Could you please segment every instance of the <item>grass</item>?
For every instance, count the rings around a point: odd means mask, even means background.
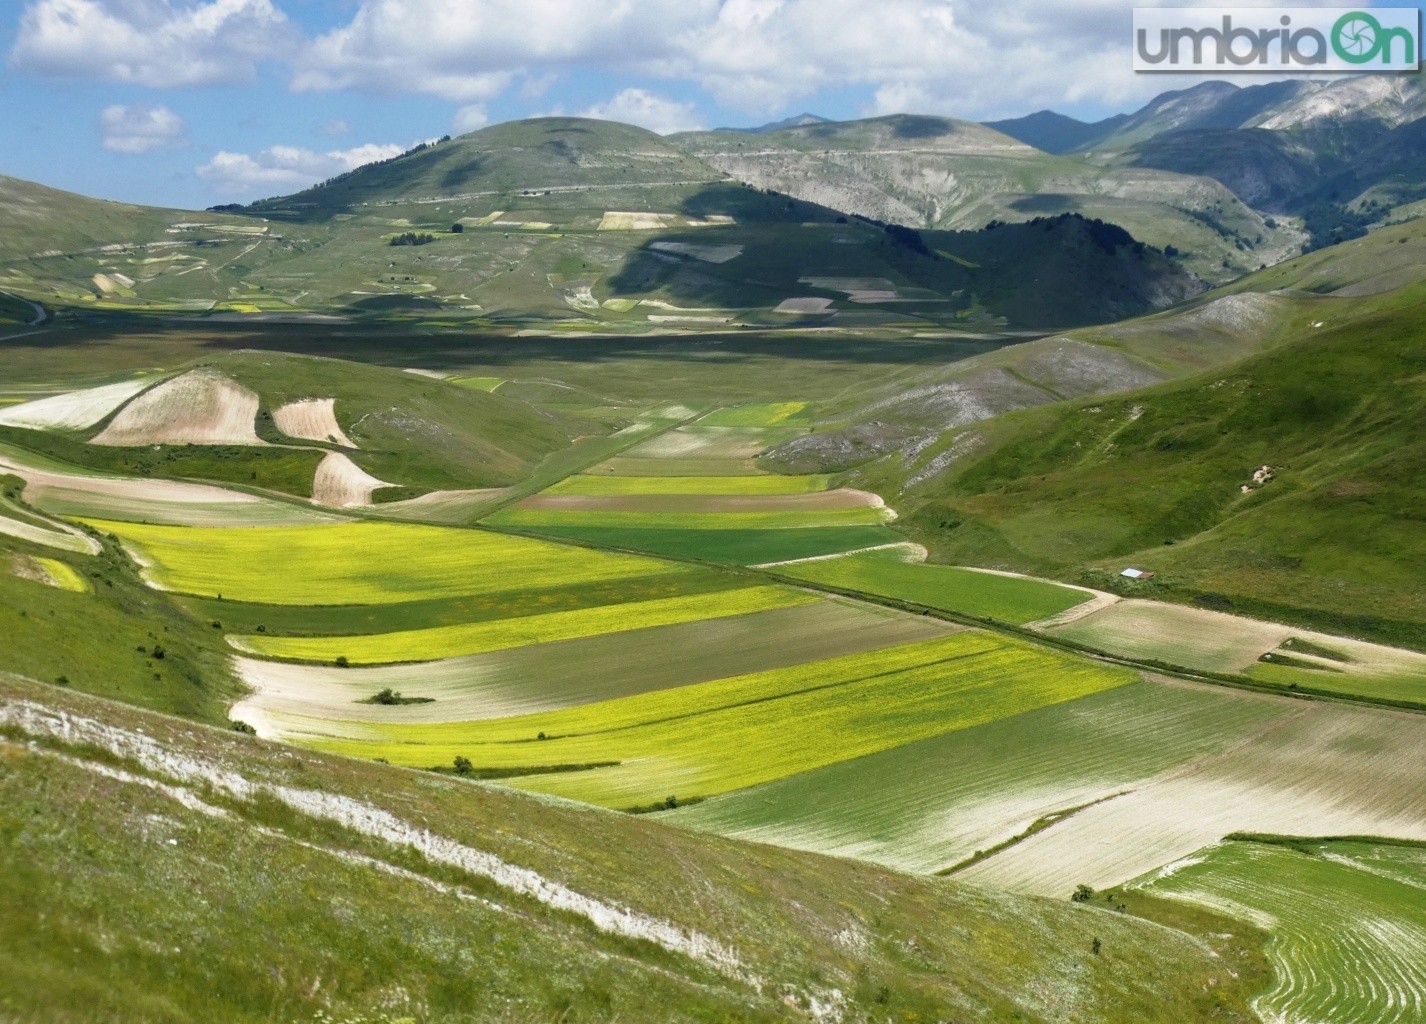
[[[100,521],[94,525],[134,546],[155,563],[149,572],[161,585],[186,594],[276,605],[397,604],[408,601],[646,576],[677,568],[653,560],[594,551],[487,532],[419,525],[369,522],[297,527],[256,527],[242,530],[154,526]]]
[[[301,752],[7,679],[0,687],[3,706],[28,700],[154,745],[193,771],[183,794],[223,800],[228,816],[214,818],[165,795],[152,769],[124,760],[122,776],[107,748],[60,745],[64,760],[6,738],[0,745],[0,904],[0,1005],[11,1018],[73,1024],[89,1021],[290,1020],[532,1020],[805,1021],[808,994],[839,990],[848,1014],[926,1020],[977,1019],[999,1024],[1043,1016],[1043,991],[1088,1005],[1103,1024],[1181,1024],[1187,1018],[1247,1024],[1255,956],[1212,937],[1233,926],[1211,915],[1158,928],[1124,915],[1091,914],[1062,902],[1018,899],[831,859],[701,837],[642,818],[551,804],[495,787]],[[762,983],[760,988],[684,955],[615,935],[481,874],[480,865],[495,859],[606,905],[669,923],[676,932],[708,935]],[[344,799],[478,857],[446,863],[280,802],[276,787],[325,800]],[[260,789],[249,798],[216,798],[203,777],[249,779]],[[838,933],[865,937],[866,950],[849,958]],[[1088,952],[1094,936],[1104,940],[1101,957]]]
[[[344,658],[353,665],[435,660],[606,633],[757,612],[811,602],[819,598],[785,587],[747,587],[735,590],[603,606],[490,621],[361,636],[331,637],[271,637],[255,634],[236,638],[244,650],[271,657],[329,662]]]
[[[594,496],[657,495],[789,495],[817,493],[827,489],[830,478],[824,475],[784,476],[773,475],[757,476],[619,476],[592,473],[570,476],[543,493]]]
[[[60,586],[42,586],[2,571],[0,577],[0,669],[171,713],[218,723],[226,721],[226,705],[237,692],[219,631],[176,608],[165,596],[143,587],[133,566],[111,543],[97,556],[74,555],[61,558],[7,538],[0,538],[0,565],[8,560],[7,551],[28,552]]]
[[[1359,672],[1333,671],[1331,661],[1321,664],[1302,665],[1265,663],[1254,664],[1246,673],[1250,678],[1298,691],[1360,697],[1374,700],[1426,708],[1426,676],[1420,671],[1405,670],[1396,672],[1380,669],[1374,672]]]
[[[1221,609],[1426,650],[1426,602],[1416,567],[1426,562],[1416,511],[1421,505],[1421,387],[1422,365],[1408,329],[1426,287],[1419,284],[1369,298],[1334,300],[1329,313],[1321,306],[1295,307],[1287,322],[1302,324],[1288,342],[1226,368],[1120,397],[1089,399],[1011,414],[981,431],[986,447],[923,490],[902,509],[911,528],[946,560],[991,559],[1014,568],[1072,579],[1133,564],[1156,572],[1160,595],[1184,602],[1207,599]],[[1263,464],[1275,468],[1273,481],[1245,494],[1240,489]]]
[[[996,575],[948,566],[906,562],[894,551],[879,551],[781,567],[777,572],[797,579],[909,601],[949,611],[1007,622],[1018,625],[1054,615],[1089,600],[1091,595],[1047,582]]]
[[[1426,846],[1363,841],[1292,840],[1269,842],[1234,841],[1209,849],[1161,877],[1146,879],[1142,888],[1151,894],[1188,902],[1260,923],[1271,935],[1266,950],[1274,971],[1274,985],[1256,999],[1256,1008],[1266,1019],[1403,1024],[1420,1019],[1426,1008],[1426,981],[1419,967],[1426,958],[1426,905],[1421,898],[1421,879],[1426,876]]]
[[[835,527],[871,526],[884,522],[884,510],[872,507],[843,508],[760,511],[725,511],[697,512],[685,511],[551,510],[518,508],[503,510],[484,521],[490,524],[536,530],[551,526],[575,528],[586,527],[630,530],[653,529],[672,531],[730,531],[787,530]]]
[[[538,527],[537,532],[545,536],[578,540],[606,547],[697,559],[714,563],[751,565],[824,555],[902,541],[903,536],[884,526],[848,526],[789,529],[742,530],[728,529],[692,530],[598,526],[570,526],[556,524]]]
[[[925,737],[969,727],[1129,683],[1133,675],[1077,658],[1050,654],[1027,644],[972,631],[945,638],[559,711],[490,722],[373,728],[371,741],[321,744],[340,752],[418,765],[443,764],[462,754],[479,767],[512,767],[620,761],[619,766],[566,775],[544,775],[514,784],[614,807],[646,806],[673,794],[680,800],[705,797],[862,756]]]
[[[1137,785],[1142,781],[1240,743],[1288,712],[1289,708],[1223,691],[1140,682],[969,728],[900,745],[852,762],[838,763],[709,800],[671,814],[671,820],[700,829],[829,854],[874,860],[900,870],[928,873],[947,869],[1016,835],[1029,823]]]

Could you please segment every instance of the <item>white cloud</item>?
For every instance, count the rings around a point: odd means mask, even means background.
[[[349,122],[344,119],[335,119],[316,126],[316,131],[320,134],[332,137],[337,137],[351,134],[352,128]]]
[[[695,28],[717,9],[717,0],[618,0],[606,4],[585,0],[364,0],[351,22],[315,39],[302,54],[293,80],[294,88],[317,90],[356,87],[398,92],[419,91],[466,104],[487,101],[505,89],[518,76],[538,76],[548,71],[596,64],[628,70],[667,57],[671,39]]]
[[[351,149],[317,152],[306,148],[282,145],[274,146],[253,155],[220,150],[211,160],[195,169],[198,176],[210,184],[214,192],[233,198],[252,198],[298,190],[365,164],[394,157],[409,148],[401,145],[368,143]]]
[[[608,100],[585,109],[580,116],[623,122],[640,126],[660,134],[699,129],[706,127],[692,102],[678,102],[639,88],[627,88]]]
[[[478,129],[486,125],[489,120],[487,109],[484,104],[470,104],[459,108],[452,121],[452,130],[455,135],[464,134]]]
[[[1007,0],[991,5],[972,0],[665,0],[619,0],[601,5],[582,0],[362,0],[350,21],[310,42],[294,65],[293,86],[299,89],[359,88],[433,94],[467,106],[483,105],[518,82],[528,93],[555,75],[582,68],[698,83],[720,102],[757,115],[774,114],[825,89],[860,85],[873,95],[867,114],[899,109],[986,117],[1081,101],[1118,103],[1153,95],[1165,82],[1132,75],[1128,45],[1131,8],[1120,0]],[[698,119],[691,109],[624,100],[626,92],[594,108],[639,123],[682,127]]]
[[[182,118],[166,107],[137,105],[131,106],[111,105],[100,113],[100,127],[104,149],[127,154],[139,154],[155,149],[181,145],[185,140],[186,126]]]
[[[155,87],[171,87],[228,83],[252,79],[259,63],[292,54],[297,35],[284,13],[267,0],[35,0],[24,10],[9,62],[19,70],[50,76],[96,78]]]

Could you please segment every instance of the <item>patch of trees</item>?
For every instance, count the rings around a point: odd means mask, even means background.
[[[1310,237],[1303,250],[1310,251],[1364,236],[1370,225],[1380,218],[1385,211],[1374,201],[1363,204],[1356,213],[1335,202],[1321,202],[1304,211],[1303,220]]]
[[[392,246],[419,246],[435,242],[435,236],[429,233],[420,233],[408,231],[393,237],[388,244]]]
[[[882,229],[893,241],[935,261],[942,258],[927,246],[919,231],[904,225],[884,222],[877,219],[855,213],[851,215],[858,220]]]
[[[246,207],[241,204],[233,203],[227,203],[213,206],[206,208],[206,212],[223,213],[241,213],[245,211]]]

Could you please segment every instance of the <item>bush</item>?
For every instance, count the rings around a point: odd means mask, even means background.
[[[463,233],[464,227],[462,223],[457,222],[452,225],[450,231],[453,233]]]
[[[472,773],[473,769],[473,764],[469,759],[458,754],[454,759],[453,764],[455,772],[460,775],[468,775]]]
[[[1093,898],[1094,894],[1093,888],[1084,884],[1078,884],[1074,892],[1071,897],[1072,902],[1081,903],[1086,903]]]
[[[409,231],[393,237],[388,244],[394,246],[419,246],[435,242],[435,236],[429,233],[418,233]]]

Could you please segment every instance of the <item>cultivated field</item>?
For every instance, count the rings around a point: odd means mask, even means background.
[[[1099,888],[1124,883],[1240,831],[1317,835],[1370,835],[1426,840],[1426,761],[1419,757],[1423,722],[1418,714],[1327,703],[1295,703],[1270,727],[1244,743],[1133,788],[1125,794],[1084,809],[960,873],[959,877],[1003,889],[1063,896],[1081,882]]]
[[[371,727],[363,739],[318,744],[340,752],[416,765],[449,764],[456,755],[469,758],[478,768],[530,771],[553,766],[610,765],[513,779],[514,785],[617,807],[703,797],[773,779],[1128,684],[1133,675],[981,633],[963,632],[941,639],[546,713],[487,722]]]
[[[1365,841],[1303,841],[1285,842],[1231,842],[1199,852],[1134,884],[1145,892],[1195,904],[1260,924],[1271,936],[1267,949],[1275,971],[1274,985],[1254,1003],[1262,1019],[1290,1024],[1410,1024],[1426,1019],[1426,900],[1422,900],[1422,880],[1426,875],[1426,847]]]
[[[168,444],[221,444],[262,445],[255,432],[255,419],[260,403],[259,396],[217,371],[200,369],[191,371],[152,387],[120,409],[105,429],[92,439],[93,444],[113,446]]]
[[[67,429],[80,430],[94,426],[131,398],[155,383],[155,379],[137,378],[95,388],[62,394],[9,406],[0,411],[0,425],[16,426],[37,429]]]
[[[759,612],[817,601],[815,596],[789,588],[753,586],[711,594],[700,594],[480,622],[363,636],[325,637],[269,637],[253,635],[232,638],[234,643],[246,652],[278,658],[332,663],[341,657],[354,664],[430,661],[599,634]]]
[[[738,837],[879,862],[902,870],[929,872],[944,870],[1014,838],[1037,821],[1143,785],[1157,777],[1249,741],[1293,710],[1280,701],[1250,697],[1213,688],[1137,682],[1120,688],[900,746],[851,762],[832,765],[677,810],[671,817],[681,823]]]
[[[914,602],[936,608],[1020,625],[1060,613],[1092,599],[1087,592],[1043,581],[979,572],[968,569],[906,561],[904,549],[869,552],[779,567],[777,572],[797,579]]]
[[[97,524],[101,530],[115,533],[138,553],[154,583],[181,593],[276,605],[392,604],[428,598],[553,586],[570,582],[595,582],[676,571],[680,568],[654,559],[603,553],[481,531],[457,530],[416,524],[354,523],[296,527],[260,527],[244,530],[168,527],[115,522]]]
[[[1426,654],[1325,634],[1286,625],[1185,606],[1142,600],[1119,601],[1063,625],[1046,624],[1045,632],[1117,654],[1221,673],[1238,673],[1287,687],[1364,696],[1426,705]]]
[[[554,710],[874,650],[946,635],[957,628],[940,622],[846,602],[820,601],[782,608],[504,649],[493,653],[423,663],[344,668],[238,658],[238,673],[254,692],[234,707],[232,716],[255,725],[262,735],[286,738],[350,735],[349,722],[423,723],[479,720]],[[395,706],[359,703],[387,688],[430,703]]]
[[[279,431],[291,438],[330,442],[350,448],[357,447],[340,426],[335,416],[335,400],[331,398],[313,398],[283,404],[272,411],[273,422]]]

